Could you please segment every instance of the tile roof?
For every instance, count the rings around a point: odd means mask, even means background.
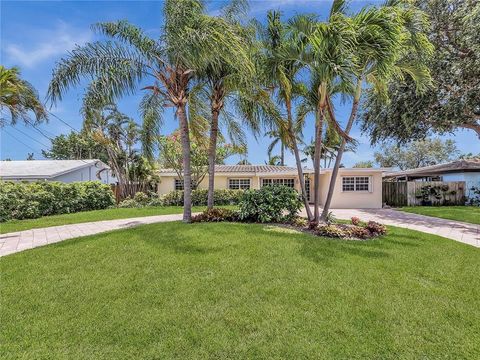
[[[215,173],[249,173],[253,174],[260,173],[270,173],[274,174],[291,173],[296,173],[297,169],[294,167],[283,166],[267,165],[215,165]],[[160,173],[171,173],[175,171],[172,169],[160,169]]]

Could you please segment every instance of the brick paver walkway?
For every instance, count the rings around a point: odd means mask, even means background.
[[[175,214],[171,215],[164,215],[134,218],[93,222],[34,229],[0,235],[0,257],[28,249],[69,239],[84,236],[141,225],[160,222],[177,221],[182,219],[182,214]],[[420,231],[441,236],[476,247],[480,247],[480,225],[478,225],[443,219],[408,213],[390,209],[333,209],[334,216],[340,219],[349,219],[354,216],[366,221],[372,220],[386,224]]]
[[[160,222],[176,221],[182,219],[182,214],[173,214],[171,215],[163,215],[133,218],[73,224],[34,229],[4,234],[0,235],[0,256],[3,256],[36,247],[78,237],[96,234],[108,231],[127,228],[135,226]]]
[[[406,228],[440,236],[480,248],[480,225],[473,224],[427,216],[399,211],[392,209],[332,209],[334,216],[339,219],[349,219],[354,216],[359,218],[364,221],[368,221],[373,220],[388,225]]]

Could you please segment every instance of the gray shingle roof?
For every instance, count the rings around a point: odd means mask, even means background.
[[[35,160],[13,161],[0,161],[0,178],[8,179],[11,178],[48,178],[60,175],[81,168],[94,165],[98,163],[103,167],[107,167],[104,163],[99,160],[93,159],[88,159],[86,160]]]
[[[425,176],[446,173],[468,171],[480,171],[480,159],[463,159],[446,163],[406,170],[402,171],[398,171],[385,173],[384,177],[388,177],[411,176]]]

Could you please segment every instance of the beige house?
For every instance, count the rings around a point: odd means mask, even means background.
[[[340,168],[331,207],[336,208],[382,208],[382,174],[385,169],[363,168]],[[300,187],[296,167],[261,165],[217,165],[215,175],[215,189],[258,189],[264,185],[279,184],[292,187],[299,191]],[[165,194],[171,191],[183,189],[183,184],[173,169],[161,169],[160,174],[161,179],[158,188],[159,194]],[[331,175],[331,169],[322,169],[320,181],[320,204],[324,203],[326,199]],[[313,202],[313,169],[304,169],[307,191],[310,201]],[[208,174],[200,184],[199,188],[208,189]]]

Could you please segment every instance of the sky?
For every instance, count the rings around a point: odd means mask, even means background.
[[[22,77],[28,81],[38,90],[40,98],[44,101],[55,63],[76,47],[87,42],[102,39],[99,35],[92,32],[91,25],[99,22],[125,19],[145,30],[152,37],[158,37],[163,20],[162,13],[163,2],[158,0],[146,1],[9,1],[1,0],[0,5],[0,63],[7,67],[16,66],[20,68]],[[46,103],[52,114],[48,123],[40,125],[36,128],[19,123],[15,126],[7,126],[0,129],[0,159],[25,160],[29,153],[34,153],[34,159],[42,159],[42,149],[49,149],[50,139],[58,135],[69,133],[72,129],[79,130],[82,125],[82,118],[79,112],[86,82],[79,86],[70,89],[61,102],[54,104]],[[331,0],[266,0],[250,2],[250,16],[264,22],[268,9],[281,10],[284,21],[298,13],[314,13],[324,19],[330,8]],[[355,125],[351,133],[359,143],[356,152],[345,153],[342,163],[348,167],[360,161],[373,160],[374,151],[382,151],[382,147],[371,147],[369,138]],[[261,136],[257,138],[249,134],[248,139],[248,161],[254,164],[263,164],[268,160],[267,148],[272,139]],[[478,152],[478,140],[472,131],[461,130],[442,138],[455,140],[461,153]],[[120,110],[141,123],[138,111],[138,104],[142,94],[140,90],[138,94],[121,99],[118,103]],[[344,125],[347,121],[351,104],[336,101],[337,119]],[[161,132],[167,134],[179,127],[170,109],[165,112],[165,124]],[[221,1],[207,1],[208,12],[215,16],[225,2]],[[351,11],[355,11],[366,5],[375,4],[375,1],[354,1],[349,2]],[[310,118],[304,132],[306,143],[313,137],[313,119]],[[286,157],[287,165],[295,166],[294,155],[287,152]],[[237,163],[240,159],[237,155],[228,159],[227,163]]]

